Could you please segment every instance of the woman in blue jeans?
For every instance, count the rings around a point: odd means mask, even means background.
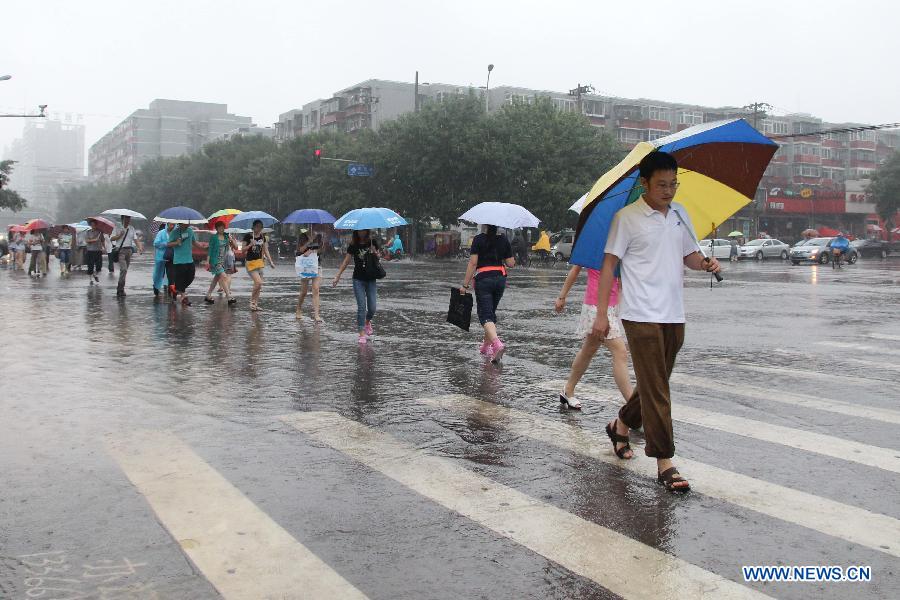
[[[354,260],[353,281],[353,287],[357,305],[357,322],[359,335],[358,344],[365,345],[374,332],[371,322],[376,312],[377,302],[376,298],[377,290],[377,281],[367,275],[365,267],[365,259],[366,253],[374,253],[377,257],[380,247],[379,243],[371,235],[370,229],[354,231],[345,256],[333,281],[333,287],[337,286],[343,273],[349,264],[350,260]]]
[[[506,236],[498,233],[496,225],[484,225],[484,232],[476,236],[472,242],[470,256],[462,286],[459,291],[467,294],[474,276],[476,306],[479,320],[484,330],[484,336],[480,351],[495,363],[499,363],[505,351],[505,345],[498,336],[496,326],[496,311],[505,290],[507,270],[515,265],[510,243]]]

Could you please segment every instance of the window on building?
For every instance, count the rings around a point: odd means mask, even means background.
[[[700,111],[681,111],[679,115],[679,124],[688,125],[697,125],[703,123],[703,113]]]

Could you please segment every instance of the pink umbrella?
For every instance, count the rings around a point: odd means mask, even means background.
[[[28,230],[25,226],[21,225],[12,225],[8,227],[9,232],[16,233],[24,233],[28,231]]]
[[[99,230],[108,235],[112,234],[112,233],[115,228],[115,224],[111,221],[103,217],[97,216],[86,218],[86,221],[90,224],[96,221]]]
[[[47,229],[50,227],[50,224],[46,221],[42,219],[34,219],[27,222],[25,226],[27,231],[33,231]]]

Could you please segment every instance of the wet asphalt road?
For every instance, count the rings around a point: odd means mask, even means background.
[[[359,349],[349,277],[336,289],[322,289],[324,326],[294,319],[297,282],[287,262],[267,274],[260,314],[247,311],[248,278],[236,277],[237,307],[199,302],[209,274],[199,273],[191,309],[154,301],[149,288],[150,263],[141,256],[129,272],[127,300],[116,300],[114,279],[102,273],[100,286],[91,288],[85,275],[37,280],[0,268],[0,374],[0,599],[352,597],[356,592],[372,598],[594,598],[692,596],[691,581],[707,581],[706,598],[754,590],[776,598],[900,598],[900,259],[866,260],[842,270],[777,262],[726,264],[726,281],[711,290],[707,276],[689,273],[685,297],[689,321],[673,384],[677,462],[695,490],[686,497],[668,495],[650,478],[615,461],[602,429],[620,403],[602,350],[579,388],[586,402],[582,413],[561,411],[555,394],[580,343],[573,336],[584,282],[572,292],[565,316],[551,312],[566,268],[515,269],[501,305],[499,329],[509,348],[501,367],[480,359],[476,332],[465,333],[445,323],[448,288],[460,281],[465,263],[421,260],[387,264],[388,277],[380,283],[375,342]],[[871,565],[871,583],[743,583],[741,565]],[[682,567],[669,593],[649,592],[639,582]],[[530,505],[533,517],[515,523],[508,493]]]

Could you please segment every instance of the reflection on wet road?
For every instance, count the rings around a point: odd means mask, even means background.
[[[768,262],[727,265],[726,281],[711,290],[706,276],[687,275],[688,336],[673,378],[677,463],[695,488],[687,497],[668,496],[655,481],[655,464],[643,455],[641,434],[632,435],[638,457],[626,463],[615,458],[603,429],[620,402],[605,353],[598,354],[579,389],[586,406],[581,413],[563,411],[555,398],[580,343],[574,338],[578,301],[559,317],[551,311],[565,268],[514,270],[498,316],[508,353],[498,367],[480,358],[476,331],[465,333],[445,323],[450,285],[459,285],[464,263],[421,260],[387,264],[388,277],[380,283],[374,344],[358,347],[351,286],[322,287],[322,325],[294,319],[297,283],[286,263],[267,275],[260,314],[249,312],[247,275],[236,277],[237,306],[195,304],[188,309],[152,299],[147,260],[139,258],[129,274],[128,299],[116,300],[113,277],[92,288],[84,275],[40,280],[0,269],[0,319],[4,334],[0,417],[0,598],[667,598],[672,597],[897,598],[900,561],[900,344],[900,260],[864,261],[842,270]],[[871,565],[871,583],[746,583],[742,565]],[[210,275],[200,271],[194,290],[198,301]]]

